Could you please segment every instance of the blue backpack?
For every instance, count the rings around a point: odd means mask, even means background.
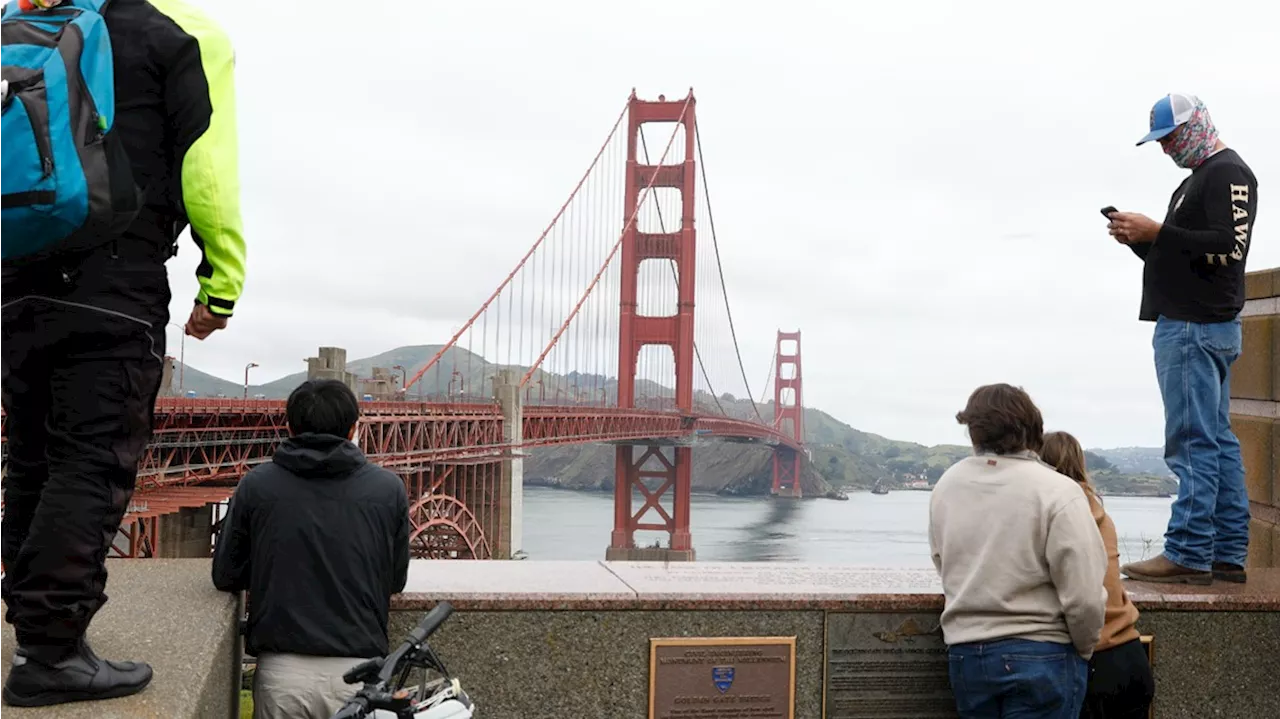
[[[3,260],[34,260],[66,251],[87,249],[116,239],[136,217],[141,201],[124,148],[113,130],[115,107],[114,66],[110,40],[102,13],[109,0],[66,0],[52,8],[24,10],[15,1],[5,5],[0,21],[4,91],[0,135],[3,208],[0,235]]]

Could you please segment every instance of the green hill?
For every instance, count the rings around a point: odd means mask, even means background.
[[[928,489],[950,465],[971,454],[971,448],[961,445],[926,445],[891,439],[856,429],[816,408],[804,408],[805,442],[810,458],[803,467],[801,482],[805,496],[821,496],[844,490],[868,489],[878,483],[898,489]],[[694,491],[741,495],[768,493],[772,475],[772,451],[767,447],[721,442],[700,443],[694,453]],[[529,484],[581,490],[612,491],[614,480],[614,448],[610,445],[572,445],[531,450],[525,464],[525,481]],[[1105,494],[1164,495],[1176,491],[1176,480],[1153,472],[1129,470],[1139,465],[1144,471],[1154,467],[1150,457],[1162,454],[1159,449],[1129,448],[1122,450],[1091,450],[1087,456],[1096,486]],[[410,392],[409,397],[444,398],[460,379],[469,398],[492,397],[492,379],[500,369],[511,368],[523,373],[527,368],[491,363],[465,350],[452,348]],[[439,344],[400,347],[374,356],[347,361],[347,369],[359,376],[370,377],[374,367],[403,366],[410,378],[440,350]],[[564,376],[538,371],[532,382],[542,381],[548,403],[556,402],[555,388],[566,395],[580,387],[584,397],[604,389],[602,397],[610,404],[616,400],[617,383],[611,378],[578,374]],[[754,405],[750,400],[697,392],[694,403],[704,411],[744,419],[773,419],[772,402]],[[241,396],[243,385],[187,367],[182,379],[185,387],[200,396]],[[282,400],[307,377],[303,371],[249,388],[249,394]],[[637,395],[672,397],[672,389],[646,382],[637,388]],[[538,390],[530,390],[530,403],[538,403]],[[179,370],[174,369],[174,391],[178,390]],[[1111,462],[1111,455],[1124,462],[1124,467]]]
[[[240,397],[243,393],[243,387],[242,383],[233,382],[201,371],[191,366],[185,366],[175,361],[171,388],[174,394],[182,395],[188,392],[194,392],[199,397]],[[251,385],[250,396],[259,391]]]
[[[454,348],[447,351],[436,365],[410,389],[409,397],[439,398],[464,386],[467,397],[492,397],[494,376],[502,369],[513,369],[522,374],[528,369],[523,366],[487,362],[482,356],[463,349]],[[406,378],[411,378],[441,350],[441,345],[416,345],[396,348],[370,357],[347,360],[346,369],[359,377],[371,377],[375,367],[390,368],[398,366],[405,368]],[[242,383],[222,379],[187,366],[183,377],[181,365],[175,362],[173,392],[180,394],[180,375],[182,392],[193,391],[201,397],[242,396],[244,392]],[[616,400],[617,382],[610,378],[575,373],[562,376],[538,370],[530,381],[535,387],[540,380],[544,383],[548,402],[555,401],[555,388],[564,394],[576,387],[606,390],[609,402]],[[306,371],[300,371],[260,384],[250,384],[248,396],[262,395],[267,399],[285,399],[307,376]],[[637,384],[638,394],[671,396],[673,391],[646,380]],[[714,406],[715,398],[700,392],[696,401],[710,407]],[[399,379],[400,369],[392,373]]]

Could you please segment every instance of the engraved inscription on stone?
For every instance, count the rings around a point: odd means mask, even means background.
[[[731,594],[787,593],[792,594],[824,594],[941,593],[942,589],[936,572],[932,570],[879,570],[834,566],[829,567],[759,563],[677,563],[656,567],[653,562],[611,563],[610,570],[641,593],[666,592],[711,592]]]
[[[650,719],[794,719],[795,637],[709,637],[705,638],[651,638],[650,643]]]
[[[958,716],[950,687],[948,657],[937,613],[833,613],[828,614],[826,632],[825,717],[829,719],[953,719]]]

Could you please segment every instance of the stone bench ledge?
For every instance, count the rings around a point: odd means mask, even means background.
[[[393,598],[392,611],[425,611],[444,599],[461,611],[605,611],[669,609],[718,611],[728,610],[929,611],[943,608],[940,582],[933,570],[857,568],[844,565],[702,562],[664,564],[659,562],[412,560],[405,592]],[[1125,582],[1132,599],[1140,609],[1170,611],[1280,611],[1280,569],[1251,569],[1247,585],[1216,582],[1210,586],[1170,585]]]
[[[130,697],[36,708],[4,707],[5,719],[37,718],[42,719],[214,719],[237,716],[240,666],[238,598],[212,588],[209,559],[111,559],[107,561],[109,576],[106,591],[109,599],[90,625],[88,639],[98,655],[106,659],[137,660],[151,663],[155,676],[144,692]],[[16,643],[11,625],[4,624],[2,637],[3,671],[7,677]]]

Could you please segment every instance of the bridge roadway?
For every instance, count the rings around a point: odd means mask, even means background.
[[[404,476],[412,505],[416,540],[424,545],[414,556],[439,556],[438,551],[465,549],[473,556],[491,556],[491,541],[506,534],[500,526],[501,502],[494,490],[497,466],[531,448],[591,443],[682,445],[713,439],[799,448],[794,439],[767,425],[720,416],[641,409],[624,409],[583,405],[528,405],[521,408],[522,432],[519,442],[504,440],[504,410],[498,402],[445,403],[401,401],[363,401],[355,441],[371,460]],[[122,526],[131,548],[119,550],[125,556],[138,556],[139,542],[153,548],[158,540],[156,519],[181,510],[215,504],[229,497],[240,477],[252,467],[270,459],[279,442],[288,436],[284,400],[258,400],[162,397],[156,403],[153,437],[139,465],[137,489]],[[443,525],[449,536],[442,540],[427,529]],[[7,439],[7,427],[0,426],[0,435]]]
[[[355,441],[372,461],[395,471],[415,471],[430,463],[474,463],[499,461],[517,450],[568,444],[605,443],[667,444],[706,438],[800,448],[794,439],[767,425],[720,416],[683,414],[678,412],[586,406],[534,405],[523,408],[523,442],[503,442],[501,407],[495,402],[456,404],[406,401],[364,401]],[[156,403],[153,437],[139,466],[138,491],[236,480],[253,466],[269,459],[280,441],[288,435],[284,401],[162,397]],[[7,458],[7,416],[0,427]]]

